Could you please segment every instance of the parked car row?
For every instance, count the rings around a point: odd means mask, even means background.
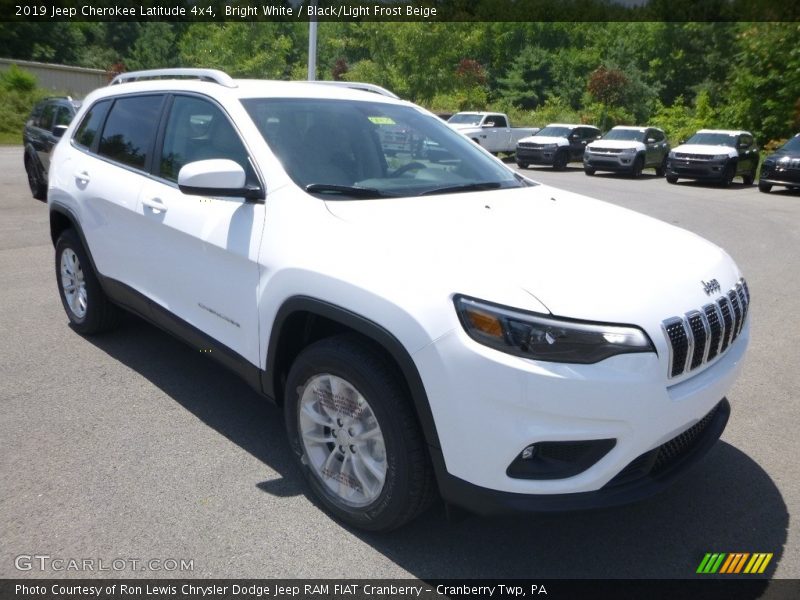
[[[528,168],[530,164],[549,165],[556,169],[564,169],[569,162],[582,161],[585,174],[592,177],[598,171],[622,172],[638,178],[646,168],[653,168],[657,176],[665,176],[668,183],[674,184],[680,179],[716,182],[724,186],[730,185],[734,178],[741,177],[744,185],[752,185],[757,176],[760,156],[753,135],[748,131],[702,129],[676,148],[671,148],[664,131],[655,127],[616,126],[603,136],[595,126],[557,123],[548,125],[533,135],[521,139],[516,146],[516,163],[521,168]],[[768,193],[774,185],[800,189],[800,133],[773,154],[766,158],[762,167],[759,190]]]

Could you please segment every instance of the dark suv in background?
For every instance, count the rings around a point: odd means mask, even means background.
[[[785,186],[789,188],[800,189],[800,134],[797,134],[772,154],[765,158],[761,170],[758,187],[761,192],[768,193],[774,185]]]
[[[701,129],[688,140],[672,150],[668,155],[666,177],[667,183],[676,183],[679,178],[686,179],[712,181],[728,187],[736,176],[741,176],[744,185],[750,185],[754,182],[760,159],[759,152],[752,134],[746,131],[736,130],[719,130]]]
[[[568,124],[562,124],[554,123],[547,126],[531,136],[523,138],[517,143],[516,152],[516,163],[521,168],[527,168],[529,164],[550,165],[557,170],[564,169],[569,161],[582,161],[587,144],[601,138],[601,131],[596,127],[588,125]]]
[[[24,152],[24,163],[31,192],[35,199],[45,200],[47,192],[47,177],[51,151],[69,125],[81,104],[69,97],[51,97],[43,100],[34,107],[29,118],[26,123],[23,134]]]

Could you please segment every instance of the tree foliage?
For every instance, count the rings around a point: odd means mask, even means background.
[[[800,26],[795,22],[745,23],[705,21],[707,10],[688,0],[660,0],[649,3],[647,11],[662,20],[641,22],[323,22],[319,23],[318,76],[325,79],[363,80],[385,86],[405,98],[442,110],[490,108],[509,110],[530,125],[543,125],[551,114],[568,115],[606,127],[619,122],[645,123],[656,119],[680,129],[713,124],[752,130],[761,143],[788,137],[800,129]],[[301,22],[239,22],[220,23],[136,22],[102,22],[0,23],[0,56],[109,69],[112,64],[132,69],[178,66],[216,67],[240,77],[305,79],[309,29]],[[675,10],[696,11],[698,22],[671,22],[666,19]],[[450,11],[474,14],[473,3],[447,3]],[[731,4],[715,0],[716,10]],[[505,2],[510,11],[516,3]]]

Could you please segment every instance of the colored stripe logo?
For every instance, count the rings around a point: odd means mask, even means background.
[[[773,553],[706,553],[696,571],[699,574],[760,574],[764,573],[773,556]]]

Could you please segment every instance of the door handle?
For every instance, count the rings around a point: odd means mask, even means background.
[[[155,211],[160,212],[166,212],[168,207],[164,204],[162,200],[158,198],[153,198],[151,199],[143,199],[142,202],[143,205],[150,208]]]
[[[87,171],[83,170],[85,171],[76,171],[74,174],[74,178],[82,182],[88,183],[90,181],[90,177]]]

